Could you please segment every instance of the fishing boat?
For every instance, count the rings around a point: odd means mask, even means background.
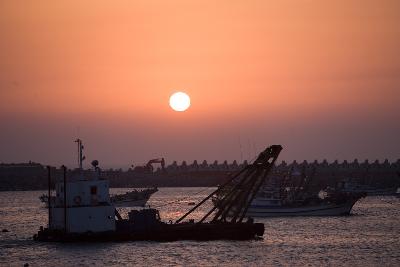
[[[317,191],[310,189],[311,182],[315,174],[315,170],[311,176],[307,176],[303,173],[291,170],[291,173],[295,173],[295,177],[285,175],[275,176],[271,176],[265,180],[264,184],[257,193],[255,197],[252,201],[247,211],[247,216],[254,217],[271,217],[294,216],[332,216],[349,215],[353,207],[358,200],[366,196],[365,192],[347,192],[341,191],[336,188],[328,188]],[[221,198],[225,197],[223,193],[213,199],[214,205],[218,206],[221,202]]]
[[[110,198],[110,202],[116,207],[144,207],[149,199],[150,199],[151,195],[158,191],[158,187],[152,187],[154,188],[149,188],[141,190],[135,190],[137,189],[121,194],[111,195]],[[44,203],[46,208],[48,207],[48,195],[46,194],[42,194],[39,198],[42,203]],[[51,198],[51,203],[53,203],[54,205],[56,199],[54,195]]]
[[[149,188],[141,190],[134,190],[127,192],[123,194],[111,195],[110,198],[111,204],[115,206],[116,207],[144,207],[149,199],[150,199],[151,195],[157,192],[158,188],[156,187],[152,187],[154,188]]]
[[[247,216],[245,211],[262,183],[263,179],[273,166],[283,147],[274,145],[268,148],[260,154],[257,160],[217,189],[174,222],[166,223],[161,220],[158,210],[154,209],[131,210],[128,214],[128,218],[122,217],[110,200],[108,180],[101,176],[97,161],[92,162],[96,176],[89,179],[82,176],[79,180],[68,180],[66,176],[66,167],[63,165],[63,181],[56,183],[55,187],[56,194],[54,203],[51,202],[51,170],[48,166],[48,197],[48,227],[42,227],[32,238],[37,241],[48,242],[74,242],[133,241],[141,240],[158,241],[193,240],[219,240],[223,239],[236,240],[244,240],[262,237],[264,233],[264,225],[260,223],[255,223],[252,218]],[[219,192],[230,185],[238,177],[243,185],[240,191],[235,187],[229,191],[234,196],[226,206],[221,205],[217,212],[213,206],[197,223],[192,219],[183,221]],[[245,204],[234,211],[234,218],[229,219],[224,215],[230,212],[233,205],[238,204],[237,200]],[[79,168],[82,169],[82,142],[78,138],[79,158]]]
[[[293,216],[332,216],[349,215],[355,203],[361,198],[367,196],[363,193],[333,193],[329,194],[323,198],[317,197],[312,197],[301,199],[297,199],[293,201],[288,201],[281,198],[277,194],[278,198],[272,197],[267,192],[263,192],[253,200],[248,210],[247,215],[253,217],[270,217]]]

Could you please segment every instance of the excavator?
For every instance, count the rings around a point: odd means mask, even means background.
[[[164,173],[165,171],[165,162],[164,158],[155,158],[157,159],[152,159],[148,161],[146,165],[142,166],[136,166],[133,170],[135,171],[133,172],[144,174],[150,174],[154,172],[154,169],[153,164],[157,163],[161,164],[161,169]]]

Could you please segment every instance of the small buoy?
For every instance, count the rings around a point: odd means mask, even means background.
[[[10,231],[6,229],[2,229],[2,232],[8,232]]]

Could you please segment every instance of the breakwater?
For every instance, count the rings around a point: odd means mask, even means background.
[[[163,187],[186,186],[216,186],[224,181],[229,174],[239,170],[248,164],[246,161],[239,163],[236,161],[229,163],[226,161],[221,162],[215,161],[209,164],[206,160],[199,163],[195,161],[189,164],[184,161],[180,163],[175,162],[166,166],[164,170],[159,168],[152,172],[138,172],[131,168],[127,170],[117,169],[103,169],[101,174],[109,178],[111,187],[135,187],[158,186]],[[321,187],[328,185],[332,185],[344,179],[350,179],[358,183],[370,185],[379,188],[391,186],[396,186],[400,184],[400,159],[393,162],[386,160],[382,162],[377,160],[372,162],[367,160],[362,162],[355,160],[351,162],[344,161],[340,161],[329,162],[325,160],[320,162],[295,161],[288,163],[283,161],[275,166],[274,172],[282,174],[293,172],[303,172],[310,176],[313,172],[314,183]],[[17,190],[42,190],[47,188],[47,174],[46,167],[38,163],[31,162],[27,163],[7,164],[0,164],[0,191]],[[54,167],[52,170],[56,178],[62,177],[61,169]],[[68,169],[68,178],[78,174],[78,169]],[[85,169],[85,175],[89,175],[89,171]]]

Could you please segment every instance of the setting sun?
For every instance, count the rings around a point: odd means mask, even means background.
[[[186,93],[182,92],[177,92],[173,94],[172,94],[170,98],[169,103],[171,107],[173,110],[181,112],[187,110],[190,106],[190,98]]]

